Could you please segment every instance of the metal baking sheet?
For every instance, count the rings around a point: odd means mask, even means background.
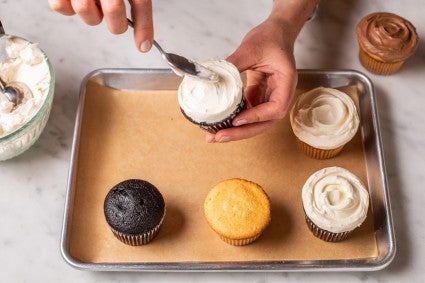
[[[80,129],[87,83],[93,81],[101,85],[120,90],[176,90],[180,81],[170,70],[158,69],[101,69],[92,72],[86,76],[81,85],[80,100],[76,120],[68,181],[63,225],[61,241],[61,253],[66,262],[75,268],[94,271],[286,271],[371,271],[383,269],[394,259],[396,247],[395,243],[386,173],[383,155],[374,89],[370,80],[362,73],[351,70],[298,70],[298,87],[307,90],[319,86],[337,88],[349,86],[357,87],[358,101],[361,112],[361,138],[365,154],[366,170],[368,187],[374,189],[370,191],[372,213],[377,247],[377,256],[373,258],[334,260],[290,260],[268,261],[246,261],[238,262],[232,261],[202,262],[152,262],[110,263],[106,262],[98,263],[81,261],[72,256],[69,250],[69,233],[72,216],[76,175],[76,169],[78,165],[78,157]]]

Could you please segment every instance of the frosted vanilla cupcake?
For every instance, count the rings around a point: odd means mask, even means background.
[[[387,75],[394,73],[399,70],[403,63],[413,54],[417,47],[419,39],[414,26],[407,20],[395,14],[378,12],[365,16],[358,24],[356,30],[358,42],[360,47],[359,57],[363,66],[370,71],[378,74]]]
[[[320,170],[311,175],[305,183],[302,189],[302,202],[308,227],[315,236],[326,241],[333,242],[345,240],[353,231],[363,223],[366,218],[369,204],[369,195],[363,184],[356,176],[346,169],[339,167],[329,167]]]
[[[324,159],[333,157],[340,153],[345,144],[353,138],[357,131],[359,124],[359,117],[353,100],[345,93],[335,89],[329,88],[319,87],[299,95],[290,112],[290,120],[293,131],[297,139],[299,146],[308,156],[319,159]]]
[[[240,246],[248,244],[256,240],[268,225],[271,219],[271,207],[269,199],[267,195],[260,185],[250,181],[242,179],[235,178],[223,181],[214,186],[207,195],[204,204],[204,214],[209,225],[219,236],[226,243],[233,245]]]
[[[178,101],[182,112],[186,118],[195,124],[208,131],[214,133],[222,129],[232,127],[232,119],[239,113],[244,110],[246,106],[243,94],[243,84],[238,70],[234,65],[224,60],[212,60],[201,63],[202,65],[218,74],[219,78],[218,82],[211,82],[193,77],[189,76],[185,76],[178,89]]]

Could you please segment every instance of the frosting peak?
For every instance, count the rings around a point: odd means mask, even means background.
[[[388,61],[401,61],[407,59],[415,50],[418,44],[418,36],[415,27],[407,20],[397,15],[390,13],[373,13],[363,18],[357,26],[356,31],[359,41],[363,48],[372,54],[377,56],[383,60]]]

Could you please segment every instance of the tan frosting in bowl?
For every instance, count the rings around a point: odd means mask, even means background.
[[[334,166],[321,169],[310,176],[304,185],[302,191],[302,197],[303,207],[307,217],[322,229],[335,233],[350,231],[361,225],[366,218],[369,204],[369,195],[362,182],[353,174],[349,171],[343,168]]]
[[[353,100],[346,94],[336,89],[319,87],[300,95],[293,106],[290,113],[290,122],[295,135],[302,141],[314,147],[322,149],[332,149],[340,147],[352,139],[357,131],[359,124],[359,117]]]
[[[407,20],[397,15],[390,13],[373,13],[363,18],[357,26],[356,31],[359,43],[364,50],[382,59],[382,60],[391,62],[398,61],[402,61],[408,58],[416,50],[418,43],[418,36],[415,27]]]

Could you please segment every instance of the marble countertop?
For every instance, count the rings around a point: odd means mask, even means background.
[[[20,156],[8,161],[0,162],[0,268],[3,282],[134,282],[138,281],[157,282],[195,282],[201,280],[205,282],[305,282],[312,281],[337,282],[399,282],[409,280],[413,282],[425,282],[425,221],[422,215],[425,191],[422,187],[425,180],[425,99],[423,82],[425,78],[425,44],[422,40],[416,53],[397,74],[388,77],[372,75],[359,64],[355,27],[360,18],[371,12],[382,11],[394,12],[410,20],[416,27],[420,38],[425,39],[425,1],[417,1],[409,6],[401,1],[356,1],[322,0],[317,16],[314,20],[306,24],[297,41],[295,53],[298,68],[354,69],[365,73],[374,83],[377,99],[397,243],[397,252],[392,264],[383,270],[374,272],[300,273],[116,273],[79,271],[68,265],[60,255],[60,239],[73,132],[80,83],[84,76],[93,70],[106,67],[129,68],[162,68],[167,67],[156,50],[144,55],[136,51],[130,31],[120,36],[109,34],[104,23],[95,27],[86,26],[76,17],[64,17],[50,10],[46,1],[37,1],[37,6],[25,0],[2,0],[0,4],[0,18],[7,32],[38,42],[52,60],[56,73],[56,89],[52,112],[46,128],[34,146]],[[239,0],[235,1],[186,1],[170,0],[166,1],[154,1],[154,14],[156,38],[167,50],[186,55],[194,59],[224,58],[236,48],[244,35],[267,16],[272,1]]]

